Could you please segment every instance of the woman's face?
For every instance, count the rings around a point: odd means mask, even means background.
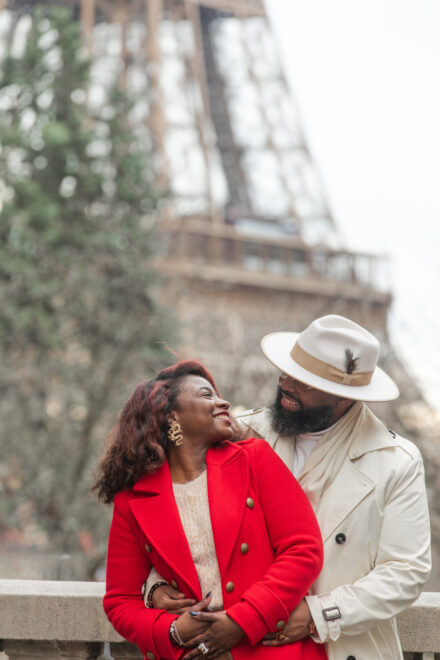
[[[182,381],[177,399],[177,406],[171,417],[178,421],[182,429],[182,433],[185,440],[197,444],[207,444],[211,445],[229,439],[232,435],[232,427],[229,412],[230,404],[218,396],[209,382],[200,376],[190,375]]]

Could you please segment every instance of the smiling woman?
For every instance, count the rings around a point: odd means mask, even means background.
[[[197,475],[192,474],[193,465],[198,472],[203,469],[205,455],[208,448],[213,445],[224,440],[230,440],[232,436],[232,427],[229,412],[229,403],[221,399],[212,384],[205,378],[195,375],[189,375],[182,382],[176,404],[176,409],[170,414],[169,419],[171,425],[179,425],[182,438],[187,438],[181,449],[175,446],[169,446],[168,459],[174,483],[190,481]],[[187,460],[186,455],[189,451],[196,461],[191,459]]]
[[[107,571],[107,590],[104,600],[106,613],[118,632],[137,645],[149,660],[203,657],[243,660],[250,657],[278,660],[323,659],[326,651],[309,637],[287,646],[267,647],[260,642],[267,633],[280,635],[291,611],[300,603],[322,567],[322,541],[315,517],[308,501],[295,479],[265,441],[252,438],[232,443],[233,431],[228,402],[222,399],[211,376],[201,364],[187,360],[164,370],[153,380],[138,386],[123,409],[102,462],[95,489],[102,500],[115,503],[109,541]],[[142,587],[152,567],[180,592],[186,606],[174,613],[154,608],[151,602],[144,603]],[[295,511],[295,516],[285,516],[285,510]]]
[[[187,380],[198,379],[199,388],[203,385],[210,394],[209,399],[217,398],[215,383],[210,373],[200,364],[194,361],[183,361],[160,372],[155,379],[141,383],[134,391],[122,410],[118,423],[110,434],[108,448],[101,462],[97,481],[94,486],[99,498],[106,503],[110,503],[119,491],[132,488],[144,474],[154,472],[161,467],[176,443],[172,440],[176,435],[176,414],[184,414],[187,404],[195,406],[197,400],[202,399],[204,394],[203,387],[197,394],[189,397],[183,411],[178,399],[182,389],[186,390],[185,384]],[[232,430],[229,428],[228,438],[232,438]],[[187,414],[187,421],[192,416]]]

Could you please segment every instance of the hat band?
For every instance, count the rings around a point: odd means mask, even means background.
[[[374,371],[347,374],[338,368],[315,357],[307,352],[296,342],[290,354],[291,358],[295,361],[302,367],[315,375],[334,382],[352,386],[358,386],[369,385]]]

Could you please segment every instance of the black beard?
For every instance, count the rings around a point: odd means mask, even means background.
[[[304,433],[318,432],[328,428],[333,412],[332,406],[328,405],[316,407],[305,410],[303,408],[298,411],[288,411],[281,405],[282,391],[278,386],[276,398],[269,406],[272,428],[282,435],[289,437]]]

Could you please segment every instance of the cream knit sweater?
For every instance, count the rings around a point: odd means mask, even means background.
[[[205,469],[196,479],[183,484],[173,483],[173,491],[183,527],[200,582],[203,597],[209,592],[213,592],[209,610],[223,610],[221,580],[214,543],[209,509],[207,483],[207,470]]]

